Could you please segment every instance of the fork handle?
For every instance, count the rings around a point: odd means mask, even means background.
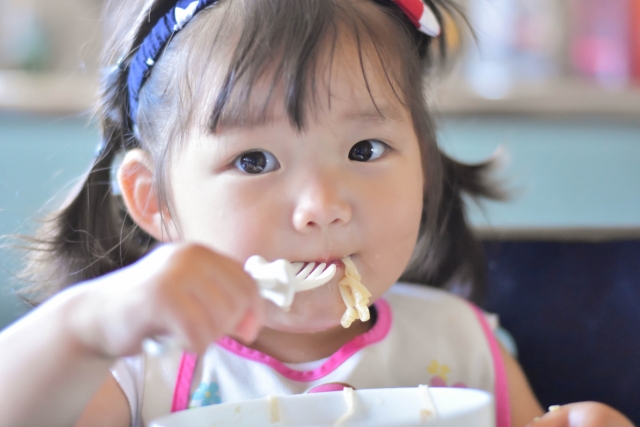
[[[294,287],[291,285],[284,284],[274,279],[255,279],[258,286],[260,294],[263,298],[269,300],[279,307],[287,311],[288,311],[292,303],[296,291]]]

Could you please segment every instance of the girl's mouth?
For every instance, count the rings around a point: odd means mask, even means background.
[[[306,270],[307,274],[311,273],[313,271],[314,273],[321,274],[325,270],[331,265],[335,265],[337,269],[338,268],[344,268],[344,265],[341,259],[332,259],[328,261],[317,260],[319,261],[302,261],[292,262],[293,267],[294,265],[294,270],[297,270],[295,274],[299,274]]]
[[[296,277],[303,278],[313,279],[317,277],[332,266],[335,266],[336,274],[335,272],[334,277],[343,277],[345,266],[341,259],[332,258],[328,260],[306,261],[292,262],[296,276]]]
[[[296,277],[301,281],[298,291],[310,290],[319,287],[321,287],[335,280],[336,278],[341,279],[344,275],[345,265],[340,259],[335,259],[335,258],[324,262],[320,261],[304,261],[292,263]],[[315,279],[322,280],[322,282],[314,285]],[[326,276],[326,280],[322,278]]]

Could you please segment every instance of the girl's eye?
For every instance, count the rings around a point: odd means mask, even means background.
[[[280,165],[274,155],[266,151],[250,151],[241,154],[234,162],[234,166],[240,170],[249,174],[259,174],[269,172],[278,169]]]
[[[377,159],[381,156],[388,150],[388,146],[383,142],[373,139],[367,139],[369,140],[364,140],[357,143],[352,147],[349,153],[349,159],[354,161],[365,162]]]

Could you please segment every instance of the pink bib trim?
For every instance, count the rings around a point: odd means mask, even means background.
[[[497,340],[482,311],[474,305],[470,304],[475,313],[484,332],[492,355],[495,377],[494,393],[496,408],[496,423],[497,427],[510,427],[511,423],[510,404],[507,378],[503,360]]]
[[[187,352],[183,352],[178,371],[172,404],[171,412],[174,412],[184,410],[188,408],[192,380],[197,361],[197,354]]]
[[[392,320],[391,309],[386,301],[380,299],[375,304],[377,312],[377,319],[375,325],[367,332],[352,339],[331,356],[319,367],[313,370],[300,371],[292,369],[281,362],[259,351],[246,347],[230,337],[224,337],[217,342],[219,346],[238,356],[269,366],[288,379],[301,382],[310,382],[322,378],[335,370],[350,357],[358,351],[367,346],[377,343],[386,337],[391,327]]]

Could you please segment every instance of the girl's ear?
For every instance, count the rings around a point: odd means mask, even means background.
[[[146,232],[158,241],[163,242],[172,240],[171,236],[177,236],[174,224],[159,197],[154,178],[154,165],[149,153],[140,149],[134,149],[127,152],[119,168],[117,176],[123,198],[131,218]]]

